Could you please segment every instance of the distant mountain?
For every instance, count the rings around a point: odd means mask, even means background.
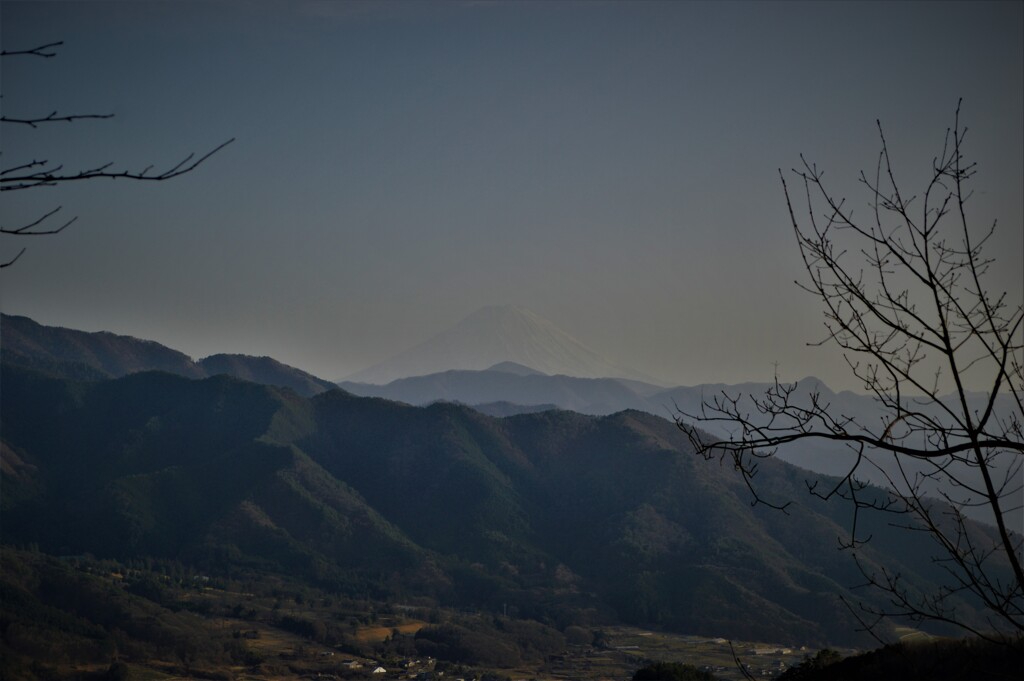
[[[563,375],[550,376],[538,372],[519,373],[491,369],[482,371],[462,370],[451,370],[433,374],[399,379],[382,386],[367,383],[343,382],[337,384],[343,389],[356,395],[378,397],[419,405],[424,405],[440,400],[470,404],[478,404],[504,401],[522,405],[553,404],[560,408],[587,414],[605,415],[626,409],[641,409],[650,411],[648,402],[618,379],[608,378],[580,378]]]
[[[334,383],[321,379],[301,370],[284,364],[266,356],[258,357],[235,354],[218,354],[200,360],[199,364],[208,376],[224,374],[261,384],[287,387],[304,396],[311,396],[337,387]]]
[[[2,540],[56,555],[91,554],[133,560],[150,556],[184,562],[203,570],[253,570],[299,578],[339,592],[499,611],[507,603],[531,618],[563,622],[595,617],[745,639],[817,643],[854,641],[856,624],[837,598],[875,598],[871,593],[850,594],[860,575],[848,557],[834,549],[849,509],[807,496],[804,481],[810,474],[777,461],[764,461],[757,479],[772,495],[796,500],[790,515],[750,506],[749,492],[733,471],[695,456],[685,435],[670,422],[635,410],[598,418],[559,410],[496,419],[459,405],[439,404],[421,408],[332,390],[311,398],[225,376],[193,380],[162,373],[140,373],[108,381],[75,382],[4,363],[0,493]],[[883,564],[917,587],[930,591],[945,573],[930,559],[928,536],[891,527],[883,517],[863,516],[863,531],[875,538],[857,554],[868,570]],[[983,546],[992,538],[978,526],[971,541]],[[972,618],[972,606],[962,602],[960,616]]]
[[[648,383],[619,379],[589,379],[537,374],[518,375],[492,369],[482,371],[451,371],[397,380],[383,386],[346,382],[338,385],[356,395],[380,397],[416,405],[426,405],[439,400],[467,404],[513,403],[528,411],[539,411],[529,405],[548,405],[585,414],[606,415],[629,409],[641,410],[671,420],[683,413],[699,416],[703,401],[720,396],[740,397],[746,411],[754,416],[759,412],[748,396],[763,396],[770,383],[708,384],[665,389]],[[836,393],[817,378],[809,377],[799,380],[799,388],[793,399],[808,405],[812,391],[835,413],[854,418],[863,425],[877,426],[885,415],[872,396],[846,391]],[[802,440],[779,449],[780,459],[818,473],[829,475],[845,475],[857,456],[842,443],[819,440]],[[882,487],[899,478],[895,460],[882,456],[879,467],[865,466],[859,471],[862,479]],[[1012,401],[1004,395],[996,402],[997,414],[1006,420],[1016,409]],[[728,424],[706,422],[698,425],[717,437],[729,438]],[[976,520],[993,523],[987,507],[974,505],[964,511]],[[984,484],[976,467],[960,471],[962,479],[980,487]],[[1024,514],[1009,514],[1007,520],[1014,531],[1024,532]],[[926,464],[905,460],[908,472],[925,472]],[[1014,457],[1008,454],[993,463],[995,471],[1003,465],[1012,466]],[[939,497],[940,491],[933,481],[926,481],[923,490]],[[984,408],[982,395],[974,395],[977,411]],[[514,413],[510,407],[491,412],[485,407],[488,414]],[[1019,501],[1024,505],[1024,493],[1017,492]],[[941,421],[942,415],[936,408],[935,417]]]
[[[525,308],[516,306],[488,306],[480,309],[449,329],[386,361],[347,377],[346,381],[379,384],[385,384],[400,378],[425,375],[448,370],[483,370],[503,362],[519,364],[544,374],[594,378],[605,377],[618,377],[648,380],[636,372],[615,364],[542,317]]]
[[[505,361],[495,364],[486,370],[491,371],[509,373],[522,376],[537,375],[546,375],[541,372],[524,365],[509,361]]]
[[[270,358],[233,354],[219,354],[208,357],[197,363],[185,354],[152,341],[106,332],[88,332],[42,325],[26,317],[0,314],[0,351],[5,362],[53,376],[81,380],[116,378],[143,371],[162,371],[190,378],[201,378],[218,374],[225,374],[257,383],[287,387],[305,397],[336,388],[335,384]]]

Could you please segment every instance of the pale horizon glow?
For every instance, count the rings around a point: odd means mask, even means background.
[[[978,162],[970,217],[983,227],[998,219],[991,286],[1021,300],[1024,292],[1024,4],[995,2],[831,3],[577,2],[5,2],[0,3],[3,49],[22,49],[62,39],[56,59],[3,59],[4,115],[114,113],[116,118],[23,130],[4,125],[3,164],[46,157],[75,169],[112,161],[115,168],[164,168],[233,137],[237,141],[189,175],[163,183],[95,182],[3,194],[2,224],[19,224],[59,205],[79,221],[57,236],[0,240],[0,260],[28,247],[20,262],[0,272],[0,309],[46,324],[150,338],[198,359],[216,353],[262,354],[334,381],[425,341],[485,305],[517,304],[535,311],[609,359],[671,385],[760,381],[816,376],[835,389],[861,389],[834,348],[807,346],[824,336],[819,304],[792,283],[803,275],[778,176],[805,156],[822,167],[837,193],[866,213],[868,197],[856,181],[859,171],[874,169],[881,119],[902,186],[919,193],[961,97],[968,158]]]

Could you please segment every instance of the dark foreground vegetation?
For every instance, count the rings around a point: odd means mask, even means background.
[[[393,677],[425,664],[418,658],[433,658],[430,668],[510,669],[523,665],[542,667],[553,656],[565,653],[568,638],[592,640],[595,633],[575,626],[562,631],[535,621],[409,605],[400,606],[335,597],[297,582],[262,576],[232,580],[204,576],[173,562],[139,562],[129,565],[84,555],[59,559],[36,552],[3,547],[0,583],[0,679],[127,678],[140,669],[198,678],[227,679],[239,677],[269,678],[309,673],[364,678],[379,664]]]
[[[659,662],[644,667],[636,671],[632,677],[633,681],[714,681],[714,675],[707,671],[699,669],[691,665],[680,663],[673,663]]]
[[[1012,680],[1019,679],[1024,671],[1024,639],[1018,638],[1006,643],[998,643],[975,639],[953,640],[893,644],[865,653],[845,658],[830,650],[823,650],[800,665],[792,668],[779,677],[780,681],[873,681],[888,679],[910,681]]]

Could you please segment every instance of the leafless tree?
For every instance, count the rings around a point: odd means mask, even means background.
[[[996,224],[977,231],[969,220],[967,187],[976,169],[961,154],[967,129],[960,127],[960,104],[922,195],[908,196],[898,187],[883,128],[879,122],[880,152],[873,177],[861,172],[859,180],[870,196],[870,213],[864,221],[827,187],[820,170],[801,156],[802,167],[793,170],[799,190],[795,192],[780,169],[783,192],[808,279],[797,284],[823,304],[826,334],[818,344],[838,345],[850,370],[872,397],[882,418],[875,422],[842,413],[815,391],[801,393],[799,385],[776,382],[762,395],[721,393],[705,400],[699,413],[679,413],[677,421],[703,457],[732,463],[752,492],[754,501],[785,510],[790,501],[763,498],[755,482],[759,462],[791,443],[807,440],[842,442],[853,452],[848,470],[828,489],[809,483],[810,492],[824,499],[845,499],[853,506],[851,534],[842,544],[854,553],[868,586],[883,590],[888,607],[858,604],[853,608],[869,631],[890,616],[950,623],[982,637],[1024,634],[1024,579],[1021,536],[1007,526],[1012,514],[1021,515],[1022,420],[1024,393],[1024,306],[1006,293],[994,294],[985,286],[993,259],[984,251]],[[897,572],[868,567],[856,552],[870,537],[859,536],[857,520],[863,512],[895,513],[891,523],[929,535],[938,546],[933,559],[944,571],[946,579],[935,593],[917,594]],[[957,615],[953,597],[966,597],[983,604],[988,624],[969,624]],[[996,531],[979,532],[966,513],[986,508]],[[693,425],[713,423],[733,431],[731,439],[711,437]],[[885,496],[866,492],[865,475],[885,481]]]
[[[164,181],[190,172],[232,142],[232,138],[201,155],[190,154],[174,165],[158,171],[151,165],[139,171],[115,168],[112,162],[76,169],[66,169],[63,164],[46,159],[34,159],[0,169],[0,191],[28,190],[102,178],[144,181]],[[40,236],[57,234],[73,223],[77,216],[64,221],[52,220],[63,207],[57,206],[28,223],[15,226],[0,225],[0,233],[16,237]],[[64,114],[54,111],[47,114],[22,117],[7,116],[6,112],[0,115],[0,123],[13,126],[25,126],[35,129],[55,123],[70,123],[83,120],[112,118],[114,114]],[[33,57],[48,59],[56,56],[56,49],[64,42],[55,42],[28,49],[0,52],[0,58]],[[13,257],[0,263],[0,268],[8,267],[20,258],[26,249],[22,248]]]

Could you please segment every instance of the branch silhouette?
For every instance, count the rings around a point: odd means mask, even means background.
[[[960,102],[922,195],[905,195],[898,186],[883,126],[876,120],[881,149],[873,176],[860,173],[859,182],[870,194],[871,216],[864,222],[826,185],[823,172],[801,155],[801,166],[793,170],[799,191],[778,171],[786,206],[807,278],[796,285],[823,305],[826,335],[812,345],[838,345],[848,368],[873,399],[881,417],[879,426],[858,421],[823,399],[819,389],[801,392],[798,383],[775,382],[761,395],[720,393],[704,400],[695,414],[677,409],[677,422],[699,455],[731,462],[761,504],[755,484],[758,462],[797,442],[842,442],[854,455],[844,474],[828,490],[809,482],[808,492],[822,499],[842,498],[854,507],[849,537],[842,546],[852,550],[871,540],[857,536],[860,513],[882,512],[906,518],[899,526],[931,536],[937,548],[933,561],[948,578],[935,594],[913,594],[899,574],[869,569],[864,561],[857,561],[867,585],[887,595],[891,610],[859,604],[861,620],[873,627],[892,617],[954,624],[975,635],[1000,640],[1005,633],[1024,634],[1024,538],[1009,529],[1008,518],[1020,513],[1024,454],[1024,306],[989,292],[984,281],[994,259],[983,252],[996,224],[979,231],[972,227],[966,206],[976,165],[965,161],[962,151],[967,129],[960,124]],[[955,599],[965,595],[984,605],[987,615],[984,627],[957,617]],[[966,512],[986,508],[998,538],[986,544]],[[884,483],[884,497],[863,494],[865,473]],[[702,423],[731,427],[732,438],[714,437],[696,427]],[[980,396],[968,391],[968,384],[986,387]],[[784,509],[787,504],[774,500],[767,505]]]
[[[201,154],[191,153],[177,163],[157,172],[152,164],[139,171],[114,168],[113,162],[76,170],[66,170],[64,164],[36,159],[0,169],[0,191],[21,191],[104,178],[154,182],[165,181],[191,172],[236,140],[232,138]],[[25,117],[0,116],[0,124],[23,126],[33,129],[52,123],[73,123],[84,120],[100,120],[113,118],[114,114],[59,114],[56,110],[45,116]],[[16,227],[0,226],[0,234],[16,237],[55,235],[59,233],[76,221],[74,217],[56,226],[45,225],[62,207],[58,206],[28,223]],[[63,40],[26,49],[1,51],[0,57],[28,56],[47,59],[57,56],[56,48],[63,46]],[[23,246],[14,257],[0,262],[0,270],[13,265],[26,252]]]

